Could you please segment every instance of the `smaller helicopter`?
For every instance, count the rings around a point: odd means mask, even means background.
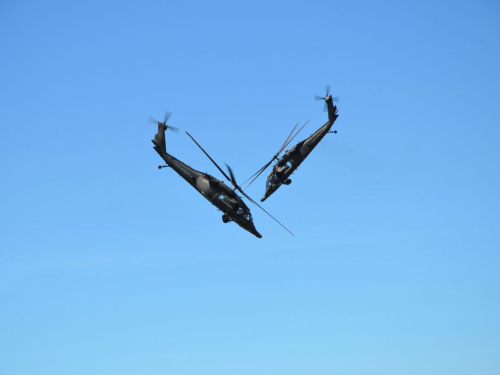
[[[333,97],[329,94],[330,86],[326,86],[326,97],[315,96],[315,100],[325,100],[325,105],[324,110],[328,112],[328,121],[310,136],[304,140],[298,143],[289,150],[279,159],[279,155],[303,128],[307,122],[291,137],[298,125],[298,122],[294,127],[282,146],[269,162],[260,169],[245,182],[251,180],[246,187],[248,188],[264,171],[276,159],[277,161],[267,179],[265,193],[261,200],[262,203],[277,190],[282,184],[290,185],[292,181],[289,177],[301,164],[311,152],[316,147],[326,134],[331,133],[337,133],[337,131],[329,131],[338,116],[336,107],[333,102],[338,102],[339,97]]]
[[[225,177],[231,182],[234,188],[231,188],[223,182],[208,174],[196,170],[167,153],[166,149],[165,132],[168,129],[178,133],[178,128],[166,124],[172,113],[166,112],[163,122],[150,118],[149,122],[158,124],[158,131],[153,140],[154,148],[167,164],[158,166],[159,169],[170,167],[199,192],[203,196],[223,213],[222,219],[225,224],[232,221],[247,231],[259,238],[263,237],[255,228],[250,210],[244,202],[241,197],[237,195],[235,191],[237,190],[249,200],[260,208],[291,234],[294,235],[276,219],[248,196],[237,184],[232,169],[226,164],[230,177],[224,172],[190,134],[186,132],[188,135],[205,154]]]

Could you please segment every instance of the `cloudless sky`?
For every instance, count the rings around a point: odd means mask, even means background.
[[[453,375],[500,374],[499,171],[500,113],[500,2],[492,0],[462,1],[15,1],[0,2],[0,371],[2,375],[316,374]],[[329,84],[340,99],[336,135],[328,135],[297,171],[290,186],[283,186],[262,205],[296,234],[294,238],[249,202],[261,240],[233,224],[222,224],[221,214],[172,170],[157,170],[162,161],[150,144],[157,127],[146,122],[151,115],[161,119],[165,110],[173,111],[170,123],[183,129],[177,134],[167,132],[167,151],[189,165],[222,179],[218,171],[185,134],[187,129],[218,163],[231,165],[240,183],[272,158],[296,122],[311,120],[296,140],[304,139],[327,120],[322,103],[311,100]],[[256,200],[262,198],[265,182],[264,175],[246,191]]]

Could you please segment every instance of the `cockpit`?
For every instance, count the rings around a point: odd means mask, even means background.
[[[266,190],[271,188],[271,187],[275,185],[273,182],[273,176],[275,175],[272,175],[267,179],[266,184]]]
[[[247,209],[249,208],[244,208],[240,206],[239,205],[237,212],[237,214],[241,216],[244,219],[250,222],[253,222],[252,216],[250,212],[251,211]]]

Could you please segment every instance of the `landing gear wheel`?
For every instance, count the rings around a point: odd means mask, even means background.
[[[288,180],[285,180],[284,184],[286,185],[290,185],[292,182],[292,180],[290,179],[286,179]]]
[[[222,218],[222,220],[224,223],[228,223],[229,221],[229,217],[227,215],[223,215]]]

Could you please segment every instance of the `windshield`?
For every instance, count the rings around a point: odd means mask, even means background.
[[[272,176],[268,178],[266,182],[266,189],[272,188],[271,187],[273,184],[272,180]]]

